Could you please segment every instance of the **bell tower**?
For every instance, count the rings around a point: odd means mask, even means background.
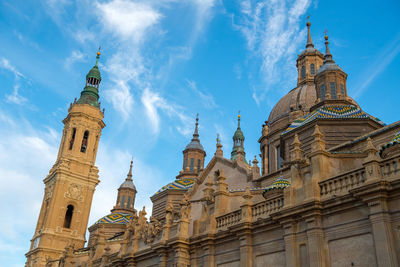
[[[98,145],[102,130],[105,126],[103,121],[104,113],[100,110],[99,95],[98,91],[101,78],[98,62],[101,53],[97,51],[96,63],[86,76],[86,84],[79,99],[70,105],[67,117],[63,120],[64,128],[57,158],[55,163],[44,180],[45,187],[43,200],[35,232],[31,241],[30,251],[26,254],[27,259],[26,266],[45,266],[48,261],[60,258],[66,246],[71,245],[77,248],[82,248],[86,242],[85,237],[91,206],[92,199],[96,186],[99,182],[98,169],[95,165]]]

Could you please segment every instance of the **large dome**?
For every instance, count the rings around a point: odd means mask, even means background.
[[[288,117],[291,111],[291,107],[293,111],[298,110],[303,110],[307,112],[309,111],[310,107],[314,105],[316,101],[317,97],[315,88],[315,84],[304,84],[293,89],[283,97],[279,101],[274,107],[271,112],[268,119],[269,125],[280,119],[286,117]]]

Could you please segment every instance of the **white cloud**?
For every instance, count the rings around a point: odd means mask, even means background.
[[[256,1],[245,0],[241,2],[241,14],[238,15],[236,24],[233,24],[234,28],[240,31],[246,39],[247,45],[252,57],[259,58],[262,62],[260,67],[264,80],[265,86],[257,90],[253,90],[253,97],[257,103],[264,99],[266,91],[270,90],[273,85],[280,81],[295,77],[295,60],[296,52],[302,42],[304,42],[306,32],[305,28],[301,29],[299,24],[301,16],[303,16],[309,7],[311,2],[310,0],[283,1],[284,0]]]
[[[145,109],[145,112],[148,118],[152,128],[153,134],[158,135],[160,128],[160,111],[164,114],[169,117],[177,118],[180,123],[176,128],[181,134],[186,136],[190,134],[189,121],[190,121],[189,117],[184,114],[181,107],[175,104],[172,104],[155,92],[153,92],[147,87],[143,92],[141,99],[141,101]]]
[[[0,61],[0,68],[7,70],[13,73],[16,79],[20,78],[24,78],[24,75],[17,70],[6,58],[1,58]]]
[[[96,5],[100,12],[99,18],[105,28],[123,38],[130,38],[137,42],[141,41],[147,29],[160,21],[161,14],[151,7],[149,3],[138,2],[134,2],[123,0],[116,0],[106,3],[97,3]]]
[[[19,94],[19,92],[18,92],[20,87],[19,84],[15,84],[13,90],[12,94],[6,95],[6,102],[11,103],[17,104],[20,105],[28,101],[27,100],[27,99]]]
[[[187,84],[188,84],[189,88],[191,88],[199,98],[201,101],[203,106],[207,108],[208,109],[216,108],[217,106],[215,102],[214,98],[211,94],[206,92],[201,92],[203,91],[199,90],[195,82],[194,81],[186,80]]]
[[[71,55],[65,59],[65,63],[64,64],[65,68],[68,69],[76,62],[80,62],[84,61],[85,57],[85,55],[81,52],[77,50],[73,50],[71,53]]]

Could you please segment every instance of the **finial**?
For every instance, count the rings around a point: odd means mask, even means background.
[[[198,131],[198,127],[199,115],[197,112],[196,117],[195,130],[193,136],[193,138],[198,138],[199,136]]]
[[[240,118],[241,120],[240,109],[238,112],[238,130],[240,127]]]
[[[132,180],[132,174],[133,160],[133,156],[130,163],[130,167],[126,180]]]
[[[96,62],[95,66],[99,65],[98,64],[99,59],[101,54],[100,49],[101,51],[101,46],[99,46],[99,47],[96,58]]]
[[[307,21],[306,25],[308,29],[307,37],[307,41],[306,48],[310,47],[314,47],[313,43],[312,42],[311,34],[310,29],[311,24],[309,20],[309,16],[310,18],[309,14],[307,17]]]
[[[325,35],[324,37],[325,41],[326,50],[324,58],[324,63],[327,62],[334,62],[332,58],[332,57],[329,47],[329,43],[328,39],[327,30],[324,31]]]

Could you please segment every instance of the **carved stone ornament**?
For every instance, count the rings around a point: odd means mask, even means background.
[[[79,185],[72,183],[71,183],[67,191],[64,195],[65,197],[80,201],[83,201],[82,191],[82,187]]]
[[[50,183],[48,185],[45,189],[45,200],[47,200],[51,198],[53,192],[54,186],[54,182]]]

